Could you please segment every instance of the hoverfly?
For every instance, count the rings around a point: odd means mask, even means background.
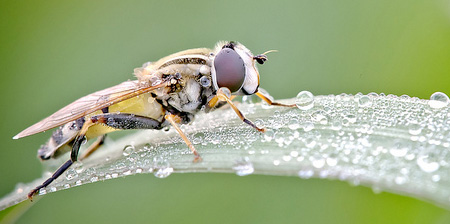
[[[27,194],[29,199],[51,183],[67,170],[74,162],[86,158],[102,145],[107,133],[123,129],[159,129],[172,125],[180,135],[194,155],[194,162],[202,161],[200,155],[190,141],[178,126],[178,124],[185,124],[190,122],[198,111],[202,110],[206,112],[224,105],[228,103],[242,121],[259,131],[264,132],[265,128],[259,128],[246,118],[232,102],[233,95],[251,95],[255,94],[270,105],[292,107],[296,105],[287,105],[274,102],[258,91],[259,83],[259,75],[255,62],[262,64],[267,60],[266,52],[255,56],[241,43],[231,42],[218,42],[214,49],[201,48],[182,51],[163,58],[153,63],[149,62],[133,71],[138,80],[124,82],[115,86],[88,95],[77,100],[46,118],[22,131],[12,138],[17,139],[58,127],[47,142],[38,151],[38,157],[43,160],[55,158],[67,151],[71,151],[70,159],[55,171],[52,176]],[[93,138],[98,138],[86,150],[82,155],[78,156],[79,149],[83,141]]]

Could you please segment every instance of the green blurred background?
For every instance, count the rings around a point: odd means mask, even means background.
[[[132,78],[132,70],[144,63],[184,49],[200,47],[213,47],[217,40],[238,40],[257,54],[274,48],[280,52],[269,54],[270,61],[260,68],[261,85],[276,98],[292,98],[301,90],[310,90],[314,95],[324,94],[384,92],[399,95],[405,94],[428,99],[433,92],[439,91],[450,94],[450,0],[402,0],[354,1],[350,0],[240,1],[4,1],[0,2],[0,93],[2,97],[1,123],[0,197],[12,191],[16,183],[30,181],[41,176],[42,167],[36,156],[36,149],[49,138],[49,132],[17,140],[10,139],[17,133],[79,97]],[[140,175],[87,185],[47,195],[37,203],[20,219],[19,223],[122,223],[126,222],[171,223],[377,223],[450,223],[450,212],[425,202],[388,193],[374,194],[370,188],[354,187],[344,182],[321,180],[304,180],[294,177],[247,176],[239,177],[232,174],[175,174],[165,179],[158,179],[151,175]]]

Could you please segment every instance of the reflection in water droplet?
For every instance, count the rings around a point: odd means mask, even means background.
[[[250,162],[248,157],[246,157],[242,159],[238,161],[237,160],[233,167],[233,168],[238,176],[244,176],[252,174],[254,172],[254,168],[252,163]]]
[[[298,108],[302,110],[308,110],[314,107],[314,97],[312,93],[308,91],[302,91],[297,95],[296,100],[296,102],[295,102]]]
[[[446,107],[449,105],[450,101],[449,97],[444,93],[440,92],[436,92],[432,94],[429,101],[428,100],[428,104],[431,108],[438,109],[445,107]]]

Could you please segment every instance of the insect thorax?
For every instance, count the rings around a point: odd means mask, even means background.
[[[144,64],[142,68],[135,70],[135,75],[141,79],[153,83],[166,82],[169,84],[166,88],[153,91],[152,95],[161,106],[168,112],[179,116],[183,119],[183,123],[188,123],[198,111],[203,109],[206,113],[212,109],[208,107],[208,103],[214,96],[215,90],[212,84],[210,60],[188,59],[183,60],[178,57],[175,59],[163,62],[155,62],[160,66],[155,68],[155,64]]]

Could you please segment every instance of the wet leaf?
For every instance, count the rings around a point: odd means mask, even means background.
[[[302,93],[299,99],[282,100],[286,103],[300,103],[298,108],[274,107],[255,102],[251,98],[237,104],[244,114],[257,125],[267,129],[266,133],[261,133],[242,123],[230,108],[225,108],[206,114],[199,114],[192,124],[180,126],[202,156],[203,162],[193,163],[194,157],[189,149],[175,131],[148,130],[135,133],[114,141],[109,141],[96,153],[84,161],[78,162],[52,184],[39,193],[44,194],[83,185],[89,183],[142,173],[153,173],[156,177],[164,178],[175,172],[179,173],[194,172],[228,172],[243,176],[253,174],[296,176],[303,178],[319,178],[346,181],[354,185],[362,185],[370,187],[376,192],[383,191],[392,192],[425,200],[446,208],[450,208],[450,111],[448,105],[436,107],[428,100],[402,96],[370,94],[315,96],[311,102],[305,98],[313,95]],[[67,157],[47,164],[43,177],[31,183],[19,184],[14,191],[0,201],[1,210],[25,200],[28,192],[47,178]]]

